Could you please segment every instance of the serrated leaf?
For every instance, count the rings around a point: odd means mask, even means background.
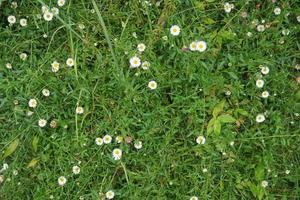
[[[214,123],[214,133],[218,135],[221,133],[221,123],[217,118]]]
[[[19,144],[19,139],[14,140],[10,145],[9,145],[5,151],[3,156],[2,158],[4,159],[12,154],[13,154],[14,150],[15,151]]]
[[[37,153],[38,144],[38,140],[39,140],[37,136],[34,136],[34,137],[32,141],[32,147],[35,153],[36,151]]]
[[[35,158],[33,159],[28,163],[27,168],[35,167],[35,166],[38,162],[39,160]]]
[[[215,118],[222,112],[224,108],[225,100],[223,100],[220,102],[214,107],[213,111],[212,115],[213,113],[213,117],[215,117]]]
[[[222,123],[232,123],[236,122],[236,119],[232,117],[233,116],[226,114],[222,114],[224,115],[220,115],[218,118],[218,120]]]

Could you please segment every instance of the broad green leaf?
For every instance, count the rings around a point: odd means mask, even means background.
[[[222,112],[224,108],[225,100],[223,100],[220,102],[214,107],[213,111],[212,115],[213,113],[213,117],[215,117],[215,118]]]
[[[38,141],[39,140],[37,136],[34,136],[32,143],[32,147],[35,153],[36,151],[37,153]]]
[[[221,115],[218,117],[218,121],[219,119],[221,123],[232,123],[236,122],[236,119],[232,117],[233,116],[226,114],[222,114],[224,115]]]
[[[209,134],[213,132],[214,128],[214,126],[215,118],[212,118],[209,122],[207,128],[207,134]]]
[[[27,168],[35,167],[35,166],[38,162],[39,160],[35,158],[33,159],[28,163]]]
[[[234,111],[244,116],[249,116],[249,114],[246,110],[242,109],[237,109]]]
[[[211,18],[205,18],[203,21],[205,24],[210,25],[215,23],[215,21]]]
[[[19,139],[14,140],[10,145],[9,145],[5,151],[3,156],[2,158],[4,159],[9,156],[15,151],[19,144]]]
[[[264,179],[264,168],[262,164],[260,164],[256,167],[255,172],[255,177],[257,181],[260,181]]]
[[[214,133],[219,135],[221,132],[221,122],[217,119],[216,118],[214,125]]]

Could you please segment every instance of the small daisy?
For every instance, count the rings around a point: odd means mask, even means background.
[[[54,72],[55,73],[59,71],[60,65],[57,61],[54,61],[51,65],[52,72]]]
[[[265,121],[265,117],[264,114],[258,114],[256,118],[256,122],[259,123],[263,123],[261,122]]]
[[[38,121],[38,125],[41,127],[45,127],[47,123],[48,122],[44,119],[41,119]]]
[[[117,136],[115,139],[118,144],[123,142],[123,137],[121,136]]]
[[[67,66],[71,67],[74,66],[74,60],[72,58],[68,58],[66,62]]]
[[[80,167],[78,166],[73,166],[72,171],[75,175],[79,174],[80,172]]]
[[[79,105],[76,109],[76,114],[83,114],[84,112],[84,108],[80,106]]]
[[[180,33],[180,27],[177,25],[173,25],[170,29],[171,34],[174,36],[178,36]]]
[[[18,5],[16,1],[14,1],[11,3],[11,7],[15,9],[19,6]]]
[[[20,57],[21,60],[25,61],[27,58],[27,54],[25,53],[21,53],[19,57]]]
[[[23,18],[21,19],[20,20],[20,25],[23,27],[27,26],[27,19]]]
[[[18,175],[18,170],[13,170],[13,175],[16,176]]]
[[[199,144],[203,144],[201,145],[205,144],[206,140],[207,139],[203,136],[198,136],[196,139],[196,143]]]
[[[262,97],[264,98],[268,98],[269,96],[269,92],[268,91],[264,91],[263,93],[262,91]]]
[[[114,149],[112,154],[113,154],[114,161],[115,160],[120,160],[122,156],[122,150],[117,148],[115,149]]]
[[[60,176],[58,179],[58,182],[59,186],[64,186],[66,184],[67,180],[64,176]]]
[[[261,67],[261,72],[262,74],[267,75],[269,72],[269,68],[265,66]]]
[[[137,48],[139,52],[144,52],[146,48],[145,44],[141,43],[137,45]]]
[[[49,7],[45,5],[41,7],[43,8],[41,8],[42,10],[43,15],[45,12],[49,12]]]
[[[207,173],[208,172],[207,168],[205,168],[201,171],[204,173]]]
[[[131,58],[130,61],[130,67],[132,68],[136,68],[140,66],[141,65],[141,61],[139,57],[135,56]]]
[[[282,31],[282,35],[286,35],[284,36],[289,35],[290,32],[289,29],[283,29]]]
[[[253,35],[252,32],[247,32],[247,36],[250,37],[254,36]]]
[[[98,137],[98,138],[95,139],[95,141],[96,145],[100,146],[103,145],[103,139]]]
[[[58,15],[59,13],[59,9],[55,7],[54,6],[51,10],[51,11],[54,15]]]
[[[6,66],[7,69],[12,69],[12,64],[11,63],[7,63]]]
[[[106,144],[107,144],[111,143],[112,139],[113,138],[109,135],[105,135],[103,138],[103,142]]]
[[[47,21],[51,21],[53,18],[53,13],[49,11],[45,11],[43,15],[43,18]]]
[[[157,83],[155,81],[151,81],[148,83],[148,87],[152,90],[153,90],[157,88]]]
[[[276,15],[280,15],[281,11],[282,10],[278,7],[277,6],[274,10],[274,14]]]
[[[198,200],[198,197],[194,196],[193,196],[189,199],[192,200]]]
[[[196,51],[197,47],[197,42],[193,41],[194,42],[190,43],[189,48],[191,51]]]
[[[261,24],[257,26],[257,30],[258,32],[262,32],[265,31],[265,26]]]
[[[268,182],[265,180],[264,179],[261,183],[261,185],[264,189],[265,188],[268,186]]]
[[[48,89],[44,89],[43,88],[42,93],[45,97],[48,97],[50,95],[50,91]]]
[[[256,86],[259,88],[262,88],[264,85],[264,81],[262,79],[258,79],[256,82]]]
[[[196,44],[196,50],[202,52],[204,52],[206,50],[207,46],[206,42],[202,41],[198,41]]]
[[[140,149],[142,148],[142,142],[140,141],[138,141],[134,143],[134,147],[139,150]]]
[[[230,144],[230,146],[234,146],[234,141],[231,141]]]
[[[225,3],[224,4],[224,10],[226,13],[230,13],[231,11],[234,7],[234,5],[227,2]]]
[[[105,195],[107,199],[113,199],[115,194],[114,193],[112,190],[109,190],[108,193],[107,191]]]
[[[165,41],[169,40],[168,39],[168,36],[164,36],[161,38]]]
[[[34,108],[36,108],[37,104],[37,100],[35,99],[30,99],[28,103],[29,107]]]
[[[9,23],[10,25],[11,23],[11,25],[16,23],[16,17],[12,15],[10,15],[10,17],[9,15],[7,19]]]
[[[57,3],[58,6],[61,7],[65,5],[65,0],[58,0]]]
[[[144,61],[142,64],[142,69],[144,70],[148,70],[150,66],[150,63],[148,61]]]

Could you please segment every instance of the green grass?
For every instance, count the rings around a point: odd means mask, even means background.
[[[57,7],[56,1],[43,0],[37,1],[19,0],[17,8],[12,8],[10,0],[0,1],[0,151],[0,170],[6,162],[10,167],[0,173],[4,180],[0,185],[0,199],[9,200],[41,200],[48,199],[53,195],[54,199],[102,199],[98,195],[112,189],[115,193],[115,199],[184,200],[196,195],[200,199],[300,199],[300,159],[299,136],[300,89],[296,79],[300,74],[295,67],[300,61],[300,23],[296,18],[300,15],[299,0],[281,1],[232,1],[236,7],[229,13],[224,12],[224,1],[206,0],[164,0],[159,4],[146,5],[143,1],[101,0],[68,0],[64,6],[59,8],[59,16],[48,22],[36,15],[42,15],[41,8],[43,4]],[[151,64],[148,70],[130,68],[129,59],[136,54],[144,61],[148,60]],[[203,52],[186,51],[183,47],[198,39],[207,42],[207,50]],[[107,134],[113,137],[113,143],[100,146],[95,145],[95,139]],[[258,32],[252,23],[255,19],[271,25],[263,32]],[[122,160],[114,160],[111,153],[115,147],[123,150]],[[171,36],[169,28],[176,24],[182,29],[179,36]],[[117,144],[114,137],[119,136],[132,138],[132,142]],[[55,60],[61,64],[58,73],[51,72],[51,64]],[[269,66],[270,72],[266,75],[261,75],[259,65]],[[205,136],[207,142],[202,146],[195,142],[199,135]],[[264,112],[267,120],[257,124],[255,117]],[[16,15],[17,23],[9,27],[8,15]],[[152,79],[158,83],[157,89],[151,91],[147,86]],[[62,188],[56,180],[61,176],[66,176],[67,182]],[[29,108],[28,101],[34,98],[39,102],[36,108]],[[136,47],[140,42],[146,45],[145,52],[139,53]],[[254,83],[260,78],[266,82],[260,90]],[[65,62],[71,56],[75,61],[75,65],[69,68]],[[80,166],[81,171],[77,176],[71,172],[74,165]],[[47,119],[47,125],[41,129],[38,124],[39,119]],[[20,27],[19,20],[27,17],[27,27]],[[144,144],[140,150],[135,149],[134,144],[139,140]],[[266,100],[260,96],[265,89],[271,94]],[[44,97],[41,91],[46,88],[50,90],[50,97]],[[75,112],[77,106],[82,106],[85,112],[80,115]],[[28,56],[25,62],[18,57],[24,51]],[[225,115],[231,119],[226,123],[218,117]],[[273,14],[276,7],[282,8],[280,15]],[[261,186],[262,180],[269,181],[266,189]],[[57,128],[49,127],[52,120],[57,122]],[[6,63],[12,63],[12,69],[6,69]],[[287,35],[282,34],[283,28],[291,32]],[[27,116],[28,111],[34,111],[33,116]],[[33,158],[37,162],[28,167]],[[246,19],[240,16],[247,11]],[[252,33],[251,37],[247,36],[248,31]],[[78,28],[83,24],[85,29]]]

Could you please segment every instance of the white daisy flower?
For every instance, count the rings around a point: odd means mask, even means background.
[[[264,179],[261,183],[261,185],[264,189],[265,188],[268,186],[268,182],[265,180]]]
[[[196,139],[196,143],[199,144],[203,144],[201,145],[205,144],[206,140],[207,139],[203,136],[198,136]]]
[[[139,52],[144,52],[146,48],[145,44],[141,43],[137,45],[137,48]]]
[[[60,176],[58,179],[58,182],[59,186],[64,186],[66,184],[67,180],[64,176]]]
[[[204,173],[207,173],[208,172],[207,168],[205,168],[201,171]]]
[[[18,5],[16,1],[14,1],[11,3],[11,7],[15,9],[19,6]]]
[[[20,25],[23,27],[27,26],[27,19],[23,18],[21,19],[20,20]]]
[[[278,7],[277,6],[274,10],[274,14],[276,15],[280,15],[281,11],[282,10]]]
[[[234,146],[234,141],[231,141],[230,144],[230,146]]]
[[[59,13],[59,9],[57,7],[53,7],[52,9],[51,7],[51,13],[52,11],[53,15],[58,15]]]
[[[261,24],[257,26],[257,30],[258,32],[262,32],[265,31],[265,26]]]
[[[262,91],[262,97],[264,98],[268,98],[269,96],[269,92],[268,91],[264,91],[263,93]]]
[[[132,68],[136,68],[140,66],[141,65],[141,61],[139,57],[135,56],[131,58],[130,61],[130,67]]]
[[[43,14],[46,12],[49,12],[50,11],[48,6],[44,5],[43,5],[41,9]]]
[[[264,66],[262,67],[261,68],[261,73],[265,75],[269,73],[269,68],[265,66]]]
[[[148,83],[148,87],[152,90],[153,90],[157,88],[157,83],[155,81],[151,81]]]
[[[256,82],[256,86],[259,88],[262,88],[264,85],[264,81],[262,79],[258,79]]]
[[[35,99],[30,99],[28,103],[29,107],[34,108],[36,108],[37,104],[37,100]]]
[[[283,29],[282,31],[282,35],[286,35],[284,36],[289,35],[290,32],[289,29]]]
[[[74,60],[72,58],[68,58],[66,62],[67,66],[71,67],[74,66]]]
[[[57,61],[54,61],[51,65],[52,72],[54,72],[55,73],[59,71],[60,65]]]
[[[197,47],[197,42],[194,41],[190,43],[189,48],[191,51],[196,51]]]
[[[76,114],[83,114],[84,112],[84,108],[80,106],[79,105],[76,109]]]
[[[43,18],[47,21],[51,21],[53,18],[53,13],[49,11],[45,11],[43,15]]]
[[[193,196],[189,199],[192,200],[198,200],[198,197],[194,196]]]
[[[123,142],[123,137],[121,136],[117,136],[115,139],[118,144]]]
[[[168,39],[168,36],[164,36],[161,38],[165,41],[169,40]]]
[[[12,15],[10,15],[10,17],[9,15],[7,19],[9,23],[10,25],[11,23],[11,25],[16,23],[16,17]]]
[[[227,2],[225,3],[224,4],[224,10],[226,13],[230,13],[233,8],[234,8],[234,4],[231,4]]]
[[[150,66],[150,63],[148,61],[144,61],[142,64],[142,69],[144,70],[148,70]]]
[[[58,6],[60,7],[64,6],[66,2],[64,1],[66,0],[58,0],[57,3]]]
[[[47,123],[48,122],[44,119],[41,119],[38,121],[38,125],[41,127],[45,127]]]
[[[11,63],[7,63],[6,66],[7,69],[12,69],[12,64]]]
[[[107,134],[107,136],[106,134],[103,138],[103,142],[106,144],[107,144],[111,143],[112,139],[112,137],[111,136]]]
[[[95,141],[96,145],[100,146],[103,145],[103,139],[98,137],[98,138],[95,139]]]
[[[44,89],[43,88],[42,93],[45,97],[48,97],[50,95],[50,91],[48,89]]]
[[[259,123],[263,123],[261,122],[265,121],[265,117],[264,114],[258,114],[256,118],[256,122]]]
[[[173,25],[172,27],[171,25],[170,32],[173,36],[178,36],[180,34],[180,30],[181,31],[179,26],[177,25]]]
[[[13,170],[13,175],[16,176],[18,175],[18,170]]]
[[[116,160],[120,160],[122,156],[122,150],[117,148],[115,149],[114,149],[112,154],[115,161]]]
[[[142,142],[140,141],[138,141],[134,143],[134,147],[139,150],[140,149],[142,148]]]
[[[75,175],[79,174],[80,172],[80,167],[78,166],[73,166],[72,171]]]
[[[27,54],[25,53],[21,53],[19,57],[20,57],[21,60],[25,61],[27,58]]]
[[[253,35],[252,32],[247,32],[247,36],[250,37],[254,36]]]
[[[196,44],[196,50],[202,52],[204,52],[206,50],[207,46],[206,42],[202,41],[198,41]]]
[[[113,191],[111,190],[108,191],[108,193],[107,191],[105,195],[107,199],[113,199],[115,195]]]

